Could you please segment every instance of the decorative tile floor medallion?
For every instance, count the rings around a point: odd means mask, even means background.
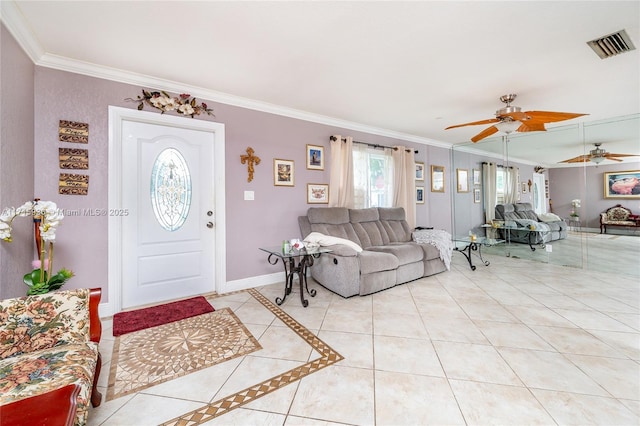
[[[106,400],[108,401],[220,363],[258,350],[262,348],[258,342],[229,308],[224,308],[213,312],[119,336],[115,339]]]
[[[249,387],[241,391],[218,400],[166,422],[162,425],[194,426],[202,424],[235,409],[251,402],[274,391],[344,359],[344,357],[335,351],[298,322],[275,305],[258,291],[250,288],[248,292],[259,302],[299,336],[309,345],[320,354],[320,357],[276,376]]]

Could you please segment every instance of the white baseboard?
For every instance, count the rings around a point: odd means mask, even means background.
[[[251,277],[243,279],[231,281],[227,281],[220,294],[252,288],[278,283],[284,281],[284,272],[278,272],[276,273]]]
[[[227,281],[222,287],[220,294],[230,293],[231,292],[249,289],[272,284],[284,282],[284,272],[278,272],[276,273],[251,277],[243,279],[231,281]],[[100,318],[112,317],[117,312],[114,312],[114,305],[110,302],[106,302],[99,305],[99,312]]]

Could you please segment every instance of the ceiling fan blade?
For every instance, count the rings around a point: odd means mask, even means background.
[[[491,135],[498,132],[498,128],[495,126],[491,126],[489,127],[478,134],[471,138],[471,141],[474,142],[474,143]]]
[[[562,163],[575,163],[586,162],[590,161],[591,157],[590,155],[583,155],[576,157],[566,160],[559,162]]]
[[[586,115],[589,114],[577,113],[556,112],[544,111],[528,111],[523,113],[528,116],[533,120],[539,121],[545,123],[562,121]]]
[[[620,162],[624,161],[623,160],[613,157],[609,157],[608,155],[605,155],[605,158],[609,160]]]
[[[517,130],[519,132],[544,131],[546,131],[546,129],[543,122],[542,122],[535,120],[529,120],[527,121],[523,121],[521,125]]]
[[[494,119],[490,119],[473,122],[455,125],[445,128],[445,130],[461,127],[472,125],[490,124],[493,123],[499,122],[500,120],[496,118],[492,118]]]
[[[609,158],[610,156],[613,157],[629,157],[640,156],[640,154],[619,154],[611,153],[607,153],[606,152],[605,157]]]

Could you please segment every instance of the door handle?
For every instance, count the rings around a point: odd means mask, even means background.
[[[214,224],[211,222],[209,222],[206,224],[207,228],[211,228],[210,229],[214,227]]]

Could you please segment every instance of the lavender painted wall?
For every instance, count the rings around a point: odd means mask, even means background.
[[[555,168],[549,170],[550,192],[553,208],[553,212],[564,218],[568,218],[571,210],[571,200],[576,199],[581,199],[581,206],[579,210],[582,227],[599,228],[599,214],[618,203],[630,209],[636,214],[640,214],[640,200],[618,199],[610,199],[604,198],[604,173],[631,170],[640,170],[640,162],[633,162],[617,164],[612,164],[607,161],[608,164],[602,163],[597,167],[592,166],[567,168]]]
[[[420,150],[416,160],[430,164],[432,155],[438,164],[447,166],[448,150],[350,130],[212,102],[204,100],[214,109],[215,117],[196,117],[226,124],[226,192],[227,282],[279,272],[280,268],[268,264],[264,254],[257,247],[279,244],[284,238],[301,238],[296,218],[307,212],[306,183],[329,183],[329,136],[333,134],[351,135],[356,140],[387,145],[399,144]],[[37,196],[57,202],[60,207],[70,212],[81,212],[87,209],[106,209],[108,205],[108,105],[136,108],[137,103],[125,102],[125,98],[138,96],[140,87],[40,67],[36,67],[35,90],[35,160],[39,168],[35,182]],[[72,268],[78,276],[68,283],[69,287],[100,286],[107,290],[107,217],[75,216],[68,214],[58,234],[56,265]],[[90,168],[86,173],[90,176],[88,196],[58,195],[58,147],[84,147],[89,150]],[[433,196],[427,191],[426,204],[418,206],[418,217],[422,224],[450,230],[450,200],[448,194]],[[59,119],[89,123],[89,142],[87,146],[58,142],[57,136]],[[295,187],[273,186],[273,158],[293,160],[295,164]],[[325,146],[325,171],[307,170],[305,166],[306,144]],[[247,167],[239,162],[247,147],[252,147],[262,162],[255,169],[254,180],[247,183]],[[255,191],[255,201],[244,201],[244,191]],[[102,300],[109,300],[106,293]]]
[[[34,147],[33,143],[34,123],[33,115],[34,99],[34,65],[6,29],[4,25],[0,25],[0,202],[0,209],[11,206],[16,207],[33,198],[34,178]],[[33,233],[33,223],[27,218],[18,218],[13,224],[13,243],[0,242],[0,299],[22,296],[26,294],[27,289],[22,280],[22,276],[30,270],[32,260],[36,257]]]

